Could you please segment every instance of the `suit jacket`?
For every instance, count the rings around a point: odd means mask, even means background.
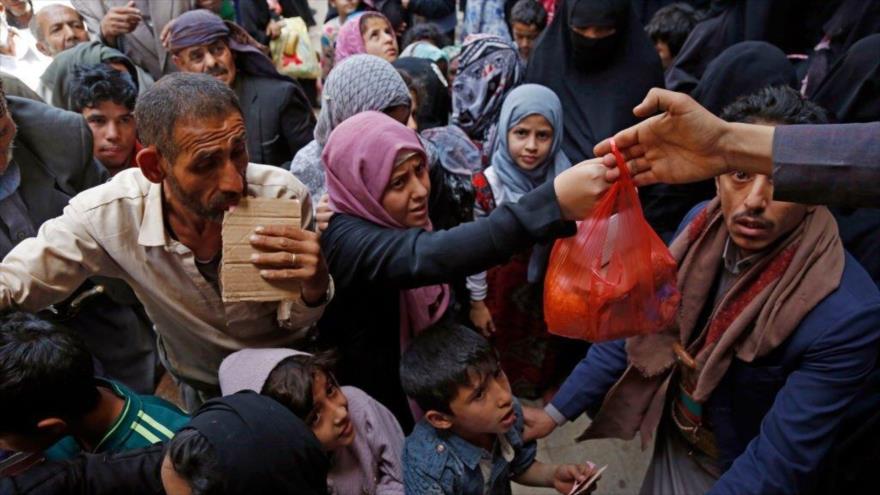
[[[273,78],[263,77],[239,72],[234,85],[234,89],[239,99],[245,121],[247,133],[247,145],[250,162],[288,167],[289,162],[298,151],[312,140],[316,119],[307,98],[296,82]]]
[[[137,65],[145,69],[156,81],[162,76],[176,70],[168,54],[162,46],[160,36],[163,29],[171,20],[186,12],[195,8],[195,0],[148,0],[152,29],[143,22],[139,23],[135,30],[118,38],[116,47],[130,58]],[[72,0],[73,7],[82,14],[90,31],[100,36],[101,31],[100,26],[101,20],[112,7],[126,6],[129,0]]]

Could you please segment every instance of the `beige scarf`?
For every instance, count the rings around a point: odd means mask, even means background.
[[[813,207],[798,226],[761,259],[740,275],[717,305],[704,328],[696,328],[701,312],[713,295],[712,287],[722,263],[722,252],[729,236],[719,203],[716,197],[674,241],[669,249],[679,266],[678,285],[682,298],[676,326],[663,333],[627,339],[626,347],[630,365],[608,393],[599,412],[590,426],[578,439],[611,437],[632,439],[639,430],[644,445],[648,443],[662,416],[668,386],[676,360],[672,344],[679,341],[695,359],[697,377],[693,397],[700,402],[707,400],[726,372],[734,357],[748,363],[766,355],[786,340],[810,311],[839,286],[844,266],[844,252],[833,215],[824,207]]]

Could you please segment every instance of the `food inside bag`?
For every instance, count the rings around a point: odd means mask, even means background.
[[[612,148],[622,175],[609,189],[588,218],[579,222],[576,236],[557,241],[551,255],[545,281],[544,305],[546,322],[551,333],[567,337],[598,342],[654,333],[673,325],[681,298],[676,285],[677,266],[669,250],[645,220],[636,189],[622,156],[612,140]]]

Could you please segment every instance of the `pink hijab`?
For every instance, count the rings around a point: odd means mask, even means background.
[[[339,64],[345,59],[353,55],[362,54],[366,53],[366,48],[361,31],[361,22],[366,20],[367,18],[376,17],[384,19],[390,27],[391,24],[385,16],[377,12],[369,11],[355,18],[347,20],[340,28],[336,40],[334,56],[334,66]]]
[[[330,208],[336,212],[356,216],[381,226],[394,229],[405,229],[409,228],[393,219],[381,205],[381,199],[392,174],[398,153],[404,150],[413,151],[427,161],[426,154],[415,132],[383,113],[374,111],[367,111],[356,115],[342,122],[331,134],[323,150],[322,159],[325,169]],[[449,302],[450,292],[447,285],[441,284],[400,291],[400,336],[401,350],[405,349],[412,337],[440,319],[444,314]],[[424,230],[431,231],[430,219]]]

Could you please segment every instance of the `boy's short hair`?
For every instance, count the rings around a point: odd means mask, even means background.
[[[192,495],[219,495],[223,492],[225,478],[219,467],[216,451],[207,438],[195,428],[185,428],[176,434],[165,447],[165,454],[169,459],[176,473],[190,485]]]
[[[310,355],[300,354],[288,357],[279,362],[271,372],[266,380],[260,393],[273,399],[286,407],[310,427],[314,415],[313,386],[315,377],[318,372],[324,373],[328,379],[335,383],[335,378],[332,373],[335,362],[335,355],[329,351]]]
[[[413,43],[420,41],[425,41],[430,43],[439,48],[449,45],[449,41],[438,26],[432,22],[420,22],[407,30],[402,39],[402,49]]]
[[[668,45],[670,54],[673,58],[677,55],[691,31],[700,19],[699,12],[686,3],[674,3],[659,9],[644,29],[651,38],[653,42],[662,41]]]
[[[537,27],[539,31],[543,31],[547,24],[547,13],[543,6],[536,0],[518,0],[514,5],[511,11],[510,22],[511,27],[516,22],[526,25],[533,25]]]
[[[743,96],[724,108],[720,117],[727,122],[750,123],[764,121],[788,125],[809,124],[824,124],[828,122],[827,112],[817,104],[804,98],[797,90],[785,85],[764,88],[750,95]]]
[[[56,417],[68,420],[78,418],[94,408],[100,398],[94,379],[94,367],[91,355],[79,336],[48,321],[31,314],[22,312],[11,312],[0,316],[0,405],[0,430],[9,433],[31,434],[36,432],[36,424],[42,419]]]
[[[425,411],[432,410],[452,415],[450,404],[458,392],[459,387],[470,386],[474,375],[480,376],[497,371],[499,367],[498,356],[485,338],[469,328],[454,323],[436,325],[426,330],[415,338],[401,358],[400,375],[402,387],[406,395],[413,399]]]
[[[93,108],[105,101],[111,101],[130,110],[134,110],[138,92],[137,88],[128,73],[119,71],[106,64],[100,64],[91,66],[78,66],[74,68],[73,77],[70,83],[70,90],[72,110],[76,112],[81,112],[86,108]]]

